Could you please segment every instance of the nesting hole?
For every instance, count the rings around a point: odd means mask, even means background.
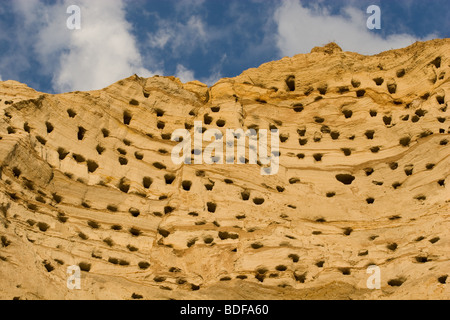
[[[116,212],[118,211],[118,207],[114,205],[107,205],[107,210],[111,212]]]
[[[364,89],[359,89],[361,90],[357,90],[356,93],[357,97],[364,97],[364,96],[366,92]]]
[[[78,114],[72,109],[67,109],[68,116],[71,118],[73,118]]]
[[[342,112],[344,115],[346,119],[351,118],[353,114],[353,111],[351,110],[343,110]]]
[[[397,287],[401,286],[405,281],[404,279],[400,278],[398,279],[392,279],[388,281],[388,285],[390,286]]]
[[[397,69],[396,75],[398,78],[402,78],[405,74],[406,73],[405,69],[399,69],[398,71]]]
[[[317,153],[313,155],[313,159],[314,158],[316,162],[318,162],[322,161],[323,155],[324,154],[318,153]]]
[[[213,119],[212,117],[207,114],[205,114],[204,117],[204,122],[206,125],[210,125],[212,123]]]
[[[12,170],[14,177],[19,178],[21,174],[21,170],[16,167],[15,166]]]
[[[45,232],[51,227],[46,223],[42,222],[38,222],[37,224],[37,228],[38,227],[40,231]]]
[[[341,94],[348,92],[349,92],[349,90],[348,86],[342,86],[338,88],[338,92]]]
[[[351,273],[351,269],[347,267],[341,267],[337,269],[344,275],[350,275]]]
[[[141,235],[141,231],[138,229],[133,227],[129,229],[130,234],[133,236],[137,237]]]
[[[59,156],[59,160],[64,160],[67,156],[69,153],[68,151],[61,147],[60,146],[57,150]]]
[[[439,57],[435,58],[433,61],[429,62],[437,68],[440,68],[441,66],[441,61],[442,61],[441,57]]]
[[[133,217],[138,217],[140,214],[140,210],[136,208],[131,208],[130,207],[129,212]]]
[[[335,176],[338,181],[346,185],[350,185],[355,179],[356,178],[352,175],[348,174],[339,174]]]
[[[325,120],[323,117],[315,116],[314,119],[315,122],[319,124],[322,124]]]
[[[413,166],[411,165],[407,165],[409,166],[405,166],[404,171],[406,175],[407,176],[411,176],[413,173]]]
[[[224,127],[226,123],[226,121],[221,119],[216,121],[216,125],[219,127]]]
[[[216,203],[212,202],[207,202],[207,208],[208,212],[213,213],[215,212],[217,207]]]
[[[361,83],[359,80],[353,79],[352,78],[351,83],[354,88],[356,88],[360,87]]]
[[[347,148],[341,148],[341,150],[344,154],[346,156],[350,156],[352,152],[351,149]]]
[[[327,93],[328,87],[326,84],[325,85],[319,86],[317,89],[321,95],[325,95]]]
[[[153,166],[158,169],[161,170],[165,170],[166,168],[167,167],[163,164],[158,162],[154,162],[156,163],[153,163]]]
[[[97,145],[96,148],[97,153],[100,155],[104,154],[103,153],[106,149],[100,145]]]
[[[165,128],[165,122],[161,121],[158,121],[157,124],[157,128],[162,130],[163,129]]]
[[[77,154],[73,154],[73,156],[74,160],[78,163],[82,163],[86,161],[86,159],[81,155]]]
[[[304,109],[304,108],[303,104],[299,103],[293,105],[293,110],[298,113],[303,111]]]
[[[36,136],[36,140],[43,145],[46,145],[47,141],[47,140],[40,136]],[[9,133],[9,130],[8,131]],[[15,134],[15,131],[14,132]]]
[[[304,138],[306,139],[299,139],[299,142],[300,146],[303,146],[307,144],[308,140],[309,139]]]
[[[89,173],[93,173],[97,170],[99,166],[96,161],[92,160],[88,160],[87,163],[88,171]]]
[[[374,78],[373,80],[377,86],[381,86],[384,82],[384,79],[380,77],[376,77],[378,78]]]
[[[392,185],[393,188],[396,189],[400,188],[402,184],[399,182],[394,182]]]
[[[395,84],[389,84],[387,85],[388,91],[391,95],[392,94],[396,93],[397,87],[397,85]]]
[[[258,205],[262,205],[263,204],[265,200],[262,198],[254,198],[253,200],[254,204]]]
[[[143,160],[144,158],[144,154],[140,152],[136,151],[134,154],[136,159],[139,160]]]
[[[391,125],[392,121],[392,117],[390,116],[384,116],[383,119],[384,124],[387,126]]]
[[[351,235],[351,234],[353,231],[354,230],[350,227],[348,227],[344,229],[343,232],[344,235],[347,236]]]
[[[387,248],[388,249],[392,251],[395,251],[398,247],[397,243],[391,243],[386,246]]]
[[[146,177],[148,176],[144,177],[143,178],[143,184],[144,188],[149,189],[153,182],[153,179],[150,177]]]
[[[373,130],[367,130],[365,133],[366,138],[370,140],[373,140],[374,138],[375,131]]]
[[[409,146],[411,141],[411,138],[408,136],[406,137],[401,138],[399,142],[400,144],[401,145],[405,147]]]
[[[51,133],[54,129],[54,126],[49,122],[45,122],[46,127],[47,131],[47,133]]]
[[[101,130],[104,138],[105,138],[109,137],[110,133],[110,131],[108,129],[104,128]]]
[[[90,219],[87,223],[89,227],[91,227],[93,229],[99,229],[100,227],[100,225],[96,222],[91,220]]]
[[[84,262],[80,262],[79,264],[80,270],[85,272],[89,272],[91,268],[91,264]]]
[[[125,111],[123,114],[123,122],[125,125],[129,125],[132,119],[132,115],[129,111]]]
[[[286,78],[285,82],[287,86],[289,92],[290,91],[295,91],[295,77],[294,75],[290,75]]]
[[[432,170],[435,166],[436,165],[432,163],[428,163],[427,165],[426,163],[426,169],[428,170]]]
[[[337,131],[332,131],[330,134],[331,138],[334,140],[335,140],[339,139],[340,135],[341,134]]]
[[[370,150],[372,153],[378,153],[380,151],[380,147],[378,146],[373,146],[375,147],[371,147]]]
[[[121,165],[123,166],[128,164],[128,160],[124,157],[119,157],[119,160],[118,158],[120,165]]]
[[[247,201],[249,200],[250,196],[250,192],[248,191],[245,191],[241,192],[241,194],[242,200]]]
[[[251,244],[251,248],[255,249],[255,250],[259,249],[263,247],[263,244],[259,242],[256,242]]]
[[[183,181],[182,182],[182,186],[183,190],[187,191],[191,191],[190,190],[192,186],[192,182],[187,180]]]
[[[446,283],[448,276],[449,275],[442,275],[444,276],[440,276],[438,279],[438,282],[442,284],[446,284]]]
[[[176,175],[171,174],[167,174],[164,176],[165,182],[168,185],[172,184],[176,177],[174,176]]]

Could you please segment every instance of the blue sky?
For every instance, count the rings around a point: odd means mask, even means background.
[[[335,40],[345,51],[354,51],[364,54],[375,54],[382,51],[406,46],[416,41],[450,37],[450,0],[323,0],[319,1],[293,0],[54,0],[3,0],[0,12],[0,79],[20,81],[40,91],[54,93],[70,91],[99,89],[135,73],[145,77],[155,75],[176,75],[184,82],[196,79],[211,85],[223,77],[233,77],[248,69],[269,61],[308,52],[315,46],[321,46]],[[69,5],[78,5],[81,10],[81,30],[69,30],[65,24],[70,15],[65,12]],[[381,10],[381,30],[370,30],[365,26],[369,15],[366,10],[369,5],[378,5]]]

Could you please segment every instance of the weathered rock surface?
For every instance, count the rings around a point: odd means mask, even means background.
[[[198,82],[182,83],[174,77],[127,78],[99,91],[66,93],[57,95],[43,94],[15,81],[0,82],[0,104],[3,114],[0,124],[0,237],[0,299],[43,299],[169,299],[449,299],[450,247],[450,144],[449,98],[450,94],[450,39],[425,42],[373,56],[344,52],[334,44],[252,69],[235,78],[221,80],[211,88]],[[280,129],[280,169],[277,175],[261,176],[259,165],[174,165],[169,154],[176,143],[169,139],[175,129],[193,129],[194,121],[203,121],[205,128],[241,128]],[[67,289],[67,266],[78,265],[82,268],[81,290]],[[381,289],[367,289],[367,266],[375,264],[381,269]]]

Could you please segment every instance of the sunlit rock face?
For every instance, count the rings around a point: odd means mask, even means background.
[[[311,53],[288,57],[245,71],[239,77],[223,79],[210,88],[199,82],[182,83],[175,77],[140,78],[134,75],[102,90],[53,95],[41,93],[15,81],[0,82],[2,117],[0,125],[0,237],[0,299],[261,299],[449,299],[450,295],[447,278],[450,268],[449,208],[450,192],[450,125],[448,103],[450,95],[450,43],[447,39],[426,42],[372,56],[344,52],[335,44],[313,49]],[[244,163],[202,164],[174,164],[171,151],[179,142],[171,140],[174,130],[185,129],[194,136],[195,121],[202,121],[201,133],[215,128],[225,135],[227,129],[260,130],[279,130],[278,169],[277,174],[261,175],[264,164],[247,162],[250,151],[248,138]],[[69,266],[81,268],[81,289],[68,289]],[[379,266],[380,289],[371,289],[368,284],[370,264]],[[192,156],[203,155],[210,142],[204,140],[200,149],[192,148]]]

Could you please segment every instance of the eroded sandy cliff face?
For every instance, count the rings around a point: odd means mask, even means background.
[[[380,298],[449,299],[450,215],[450,127],[448,102],[450,95],[450,39],[425,42],[370,57],[343,51],[334,44],[252,69],[235,78],[221,80],[211,88],[198,82],[182,83],[174,77],[127,78],[102,90],[51,95],[40,93],[15,81],[0,82],[0,105],[2,109],[0,152],[1,177],[0,184],[0,299],[133,299],[369,299]],[[276,175],[262,176],[259,165],[173,165],[170,152],[177,143],[170,140],[174,129],[193,129],[194,121],[202,121],[205,129],[278,129],[280,134],[280,169]],[[67,289],[67,266],[81,266],[81,290]],[[377,265],[381,272],[381,289],[367,289],[368,265]]]

